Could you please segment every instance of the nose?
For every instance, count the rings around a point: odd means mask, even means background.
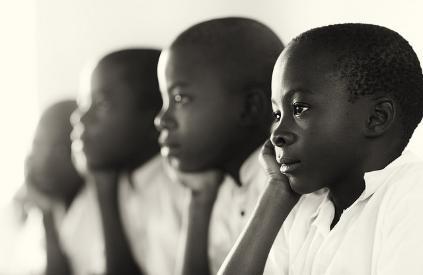
[[[287,128],[284,124],[280,123],[273,131],[270,139],[273,145],[279,147],[285,147],[292,144],[296,141],[297,137],[294,133]]]
[[[154,120],[154,124],[155,126],[158,131],[167,130],[175,128],[177,125],[175,120],[172,116],[169,110],[163,110],[163,108],[155,118]]]

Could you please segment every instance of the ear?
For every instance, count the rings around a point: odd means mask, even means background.
[[[371,107],[369,115],[367,120],[366,125],[365,133],[367,137],[376,137],[384,134],[392,125],[395,119],[396,115],[396,106],[394,100],[388,97],[381,97],[376,99]]]
[[[244,92],[244,103],[243,110],[241,114],[241,124],[245,126],[255,125],[262,122],[266,114],[267,105],[269,104],[267,99],[265,93],[262,88],[251,88]]]

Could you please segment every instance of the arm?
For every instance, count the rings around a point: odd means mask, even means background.
[[[119,211],[118,192],[118,176],[116,172],[95,172],[94,177],[100,209],[104,235],[105,240],[106,260],[106,275],[117,275],[121,274],[134,275],[142,274],[133,256],[127,239],[124,231],[121,216]]]
[[[55,214],[57,210],[63,208],[62,202],[50,196],[48,196],[39,191],[31,184],[27,184],[25,193],[22,199],[24,203],[37,207],[42,213],[43,228],[45,233],[46,247],[46,266],[45,275],[71,275],[71,269],[69,261],[61,246],[58,231],[56,224]]]
[[[178,176],[178,181],[191,189],[191,199],[189,204],[188,225],[184,256],[182,263],[182,275],[210,275],[210,270],[208,254],[209,225],[213,207],[222,178],[221,173],[214,171],[204,173],[184,175],[180,174]]]
[[[53,213],[50,211],[44,211],[43,214],[43,222],[46,238],[46,254],[47,258],[46,275],[70,275],[71,273],[69,262],[60,245],[57,229],[55,225]]]
[[[261,155],[263,164],[270,180],[265,191],[260,199],[252,217],[235,245],[225,260],[218,273],[220,275],[242,274],[249,275],[263,274],[268,255],[275,239],[283,223],[288,215],[299,199],[299,195],[293,192],[289,186],[288,179],[279,172],[279,167],[275,160],[274,151],[273,147],[268,140],[263,147]]]

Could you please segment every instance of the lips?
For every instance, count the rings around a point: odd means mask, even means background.
[[[181,146],[177,143],[169,138],[169,136],[167,132],[162,132],[159,137],[159,139],[158,141],[160,145],[161,149],[161,154],[166,157],[167,156],[176,154]]]
[[[298,160],[290,158],[282,157],[283,158],[278,158],[277,162],[281,165],[280,168],[280,172],[283,173],[288,173],[292,172],[298,168],[300,166],[301,162]]]

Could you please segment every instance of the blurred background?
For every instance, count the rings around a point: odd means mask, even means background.
[[[215,17],[228,16],[248,16],[259,20],[273,28],[280,36],[285,43],[298,34],[310,28],[334,23],[349,22],[360,22],[384,25],[397,31],[409,41],[423,62],[423,37],[421,30],[423,23],[423,2],[418,0],[386,0],[382,1],[358,0],[352,1],[330,0],[311,1],[299,0],[120,0],[0,0],[0,32],[2,39],[0,45],[0,125],[1,129],[0,152],[1,181],[0,188],[0,207],[10,199],[23,180],[23,159],[29,147],[31,139],[40,111],[57,100],[67,98],[75,98],[79,88],[81,72],[86,64],[109,51],[132,46],[153,46],[161,48],[167,45],[171,39],[184,29],[196,22]],[[408,147],[423,157],[423,126],[421,124]]]

